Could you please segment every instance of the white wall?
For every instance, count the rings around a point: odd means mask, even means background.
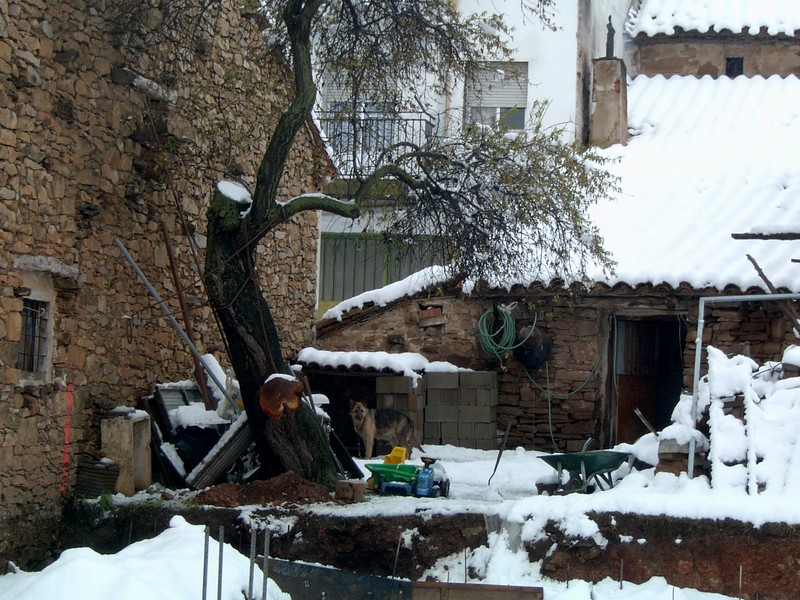
[[[467,15],[485,12],[503,14],[507,23],[513,27],[511,46],[514,50],[512,60],[529,62],[528,115],[535,100],[549,101],[551,105],[545,116],[545,124],[574,124],[577,103],[575,78],[577,59],[577,31],[578,21],[577,0],[559,0],[554,10],[554,20],[560,29],[554,32],[547,29],[533,16],[522,12],[519,0],[454,0],[461,14]],[[450,107],[463,110],[463,86],[458,86],[454,91]],[[573,125],[569,125],[569,131],[574,131]]]

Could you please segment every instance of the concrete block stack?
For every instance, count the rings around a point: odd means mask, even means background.
[[[427,387],[427,403],[425,411],[424,442],[434,444],[448,444],[481,449],[495,449],[497,445],[497,375],[493,372],[483,372],[461,371],[462,372],[426,373]]]
[[[377,378],[376,385],[377,409],[392,409],[402,411],[410,417],[414,423],[415,436],[418,440],[422,440],[425,403],[425,391],[426,387],[424,378],[416,379],[416,385],[410,377],[402,376],[386,376]]]

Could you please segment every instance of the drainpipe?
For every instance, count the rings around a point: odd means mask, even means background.
[[[704,312],[706,303],[752,302],[768,300],[800,300],[800,293],[775,293],[771,294],[738,295],[730,296],[713,296],[701,297],[699,300],[697,333],[695,341],[695,350],[692,401],[692,421],[694,427],[699,419],[699,408],[698,404],[699,392],[700,367],[702,350],[702,338],[704,323]],[[696,443],[694,436],[689,443],[688,470],[688,477],[693,479],[695,449]]]

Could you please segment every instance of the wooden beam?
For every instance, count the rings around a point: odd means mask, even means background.
[[[784,232],[782,233],[761,234],[759,233],[732,233],[731,235],[733,239],[742,240],[752,239],[761,240],[769,240],[792,241],[800,240],[800,232]]]

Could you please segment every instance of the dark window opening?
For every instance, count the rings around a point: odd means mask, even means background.
[[[44,301],[34,300],[25,298],[23,302],[22,321],[22,330],[17,368],[22,371],[33,373],[40,373],[43,369],[47,353],[47,337],[48,303]]]
[[[725,65],[725,72],[726,76],[733,78],[744,74],[743,57],[727,57]]]

